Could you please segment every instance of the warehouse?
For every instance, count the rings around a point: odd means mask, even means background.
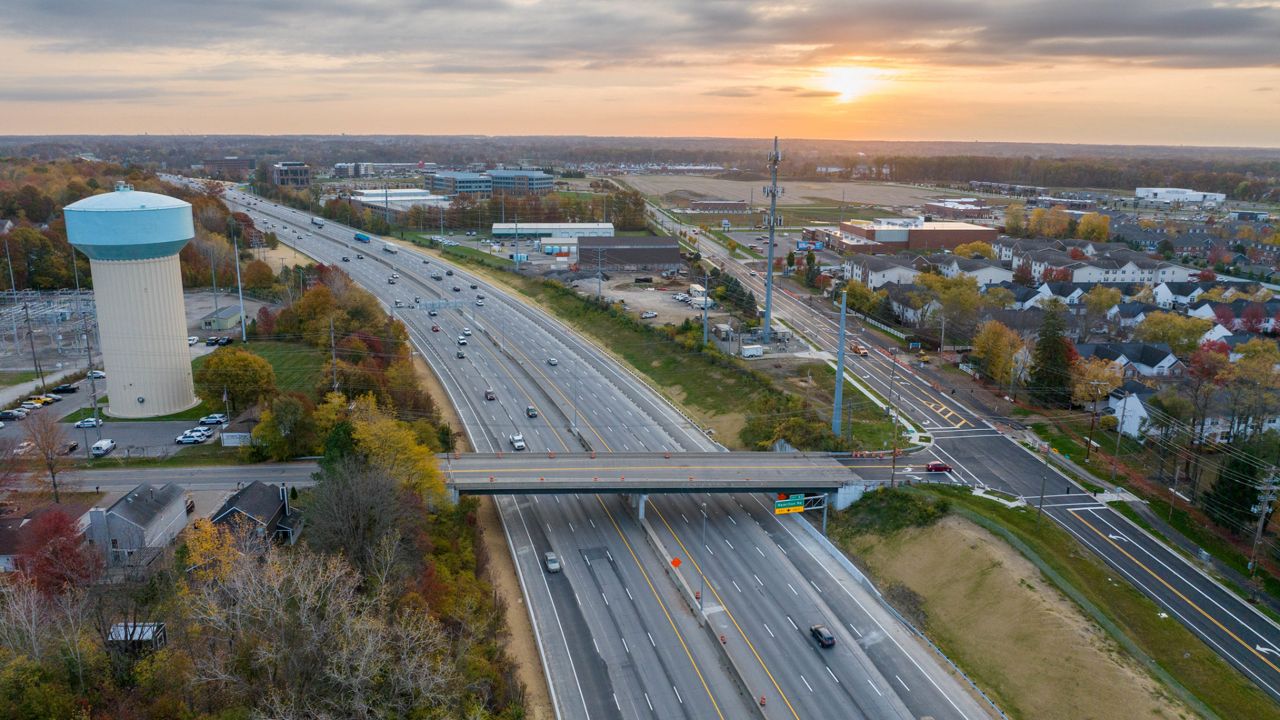
[[[634,237],[580,237],[578,241],[578,261],[580,266],[586,268],[598,267],[605,270],[668,270],[682,267],[684,262],[680,252],[678,239],[672,237],[650,236]]]
[[[840,249],[872,254],[895,253],[904,250],[916,250],[929,251],[952,249],[960,245],[977,241],[992,243],[997,239],[999,233],[993,228],[969,223],[952,221],[937,222],[920,219],[879,219],[872,221],[853,220],[840,223]]]
[[[1141,188],[1136,188],[1135,194],[1138,199],[1154,203],[1169,204],[1179,203],[1186,204],[1216,204],[1224,202],[1226,198],[1225,194],[1217,193],[1202,192],[1183,188]]]
[[[610,237],[614,235],[614,227],[612,223],[493,223],[492,234],[495,239],[513,239],[517,237],[526,239],[545,238]]]

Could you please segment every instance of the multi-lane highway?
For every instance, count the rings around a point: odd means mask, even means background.
[[[618,495],[499,496],[497,501],[533,619],[556,707],[562,717],[744,717],[756,710],[770,717],[819,718],[876,717],[977,718],[987,713],[902,627],[890,628],[895,642],[884,642],[887,617],[874,617],[875,601],[843,567],[809,548],[802,553],[786,526],[761,509],[756,495],[662,497],[648,521],[660,539],[648,538],[630,497]],[[330,223],[313,228],[310,216],[230,191],[227,201],[271,226],[283,240],[320,261],[341,267],[401,316],[413,342],[439,376],[477,452],[512,452],[510,436],[519,432],[532,452],[711,452],[723,450],[645,384],[555,320],[470,273],[407,246],[385,253],[380,243],[356,244],[353,230]],[[704,582],[723,609],[738,619],[738,635],[719,646],[701,627],[665,574],[667,567],[657,545],[689,557],[680,571],[687,584]],[[719,533],[723,546],[700,556],[690,528],[670,521],[672,517],[701,515],[705,501],[709,533]],[[745,649],[746,676],[768,678],[766,686],[749,685],[744,693],[726,667],[721,653]],[[814,622],[826,622],[838,636],[835,651],[818,649],[806,632]],[[546,574],[541,561],[546,551],[555,551],[563,561],[563,572]],[[756,590],[741,586],[749,574],[761,578]],[[757,694],[773,699],[766,709],[757,707]],[[457,344],[466,327],[472,331],[465,347]],[[436,281],[431,276],[440,270],[453,270]]]
[[[926,368],[911,365],[873,332],[861,332],[854,323],[855,336],[848,339],[873,349],[867,358],[847,352],[849,376],[893,400],[903,415],[933,439],[929,450],[905,460],[907,474],[929,460],[938,459],[954,467],[954,480],[979,487],[989,486],[1022,498],[1035,506],[1044,495],[1044,512],[1088,548],[1274,698],[1280,701],[1280,627],[1163,544],[1152,538],[1001,431],[998,420],[981,416],[947,391],[948,380]],[[817,348],[835,353],[838,345],[838,323],[833,312],[785,290],[775,289],[773,313]],[[721,246],[709,240],[699,244],[704,253],[762,297],[764,277],[756,277]],[[890,471],[881,461],[856,464],[860,474],[869,478],[885,477]]]

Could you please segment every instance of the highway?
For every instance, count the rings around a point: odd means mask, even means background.
[[[802,628],[827,617],[820,588],[824,582],[845,587],[867,605],[875,602],[842,567],[792,566],[794,594],[748,593],[723,599],[725,609],[762,622],[742,625],[741,646],[752,646],[752,669],[770,676],[770,686],[740,691],[737,680],[725,671],[721,651],[684,605],[637,517],[631,495],[500,496],[497,500],[535,628],[556,705],[561,717],[749,717],[758,693],[772,697],[766,717],[850,718],[848,708],[813,690],[813,659],[798,667],[795,659],[817,651],[794,638],[778,643],[763,626],[782,627],[791,615]],[[481,453],[511,453],[510,434],[522,433],[531,453],[610,452],[716,452],[723,449],[632,374],[553,319],[469,273],[404,245],[394,254],[352,241],[354,231],[327,223],[318,229],[310,225],[310,216],[254,199],[250,214],[270,219],[282,239],[322,262],[339,266],[357,283],[374,293],[404,320],[414,344],[437,373],[466,428],[473,448]],[[868,709],[867,717],[986,717],[986,711],[926,652],[913,664],[904,648],[888,645],[872,654],[864,646],[881,644],[839,628],[839,650],[828,659],[832,671],[844,680],[837,698],[858,698],[851,706]],[[752,567],[761,578],[778,574],[769,558],[789,557],[775,532],[746,522],[735,544],[764,551],[736,559],[734,568]],[[662,514],[701,511],[693,495],[661,499]],[[545,574],[540,561],[546,551],[557,551],[564,564],[563,573]],[[465,326],[472,330],[462,358],[456,357],[458,336]],[[711,587],[719,588],[717,562],[697,563],[706,568]],[[429,317],[427,303],[455,299],[459,302]],[[759,495],[721,495],[740,503],[759,503]],[[684,530],[662,529],[672,539],[689,543]],[[393,309],[395,299],[409,306],[417,296],[421,307]],[[455,273],[433,281],[431,273],[448,268]],[[227,199],[234,205],[250,199],[231,193]],[[914,639],[904,634],[904,643],[921,652]],[[394,286],[386,282],[392,271],[401,275]],[[529,405],[539,410],[536,418],[526,417]],[[940,687],[936,696],[918,689]]]
[[[1155,540],[1003,432],[998,418],[985,418],[948,393],[946,377],[890,351],[891,344],[851,319],[849,344],[859,343],[873,350],[867,358],[846,351],[847,373],[885,397],[894,399],[903,416],[933,438],[930,449],[902,460],[920,478],[919,467],[937,458],[953,467],[952,481],[1005,491],[1036,505],[1044,492],[1044,512],[1085,546],[1274,698],[1280,702],[1280,627],[1162,543]],[[773,318],[783,321],[819,349],[835,354],[838,344],[838,314],[817,300],[811,302],[775,285]],[[762,298],[764,276],[752,277],[747,267],[728,256],[726,248],[706,238],[698,247]],[[851,463],[865,479],[886,479],[889,473],[885,461],[863,461]],[[898,478],[912,477],[909,469]]]

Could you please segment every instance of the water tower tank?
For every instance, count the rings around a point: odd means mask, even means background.
[[[196,405],[178,253],[194,235],[191,205],[178,199],[122,186],[115,191],[86,198],[63,208],[70,243],[90,258],[109,404],[108,414],[123,418],[151,417],[178,412]]]

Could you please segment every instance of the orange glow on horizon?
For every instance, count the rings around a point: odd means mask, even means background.
[[[858,66],[823,67],[820,74],[820,84],[825,89],[836,93],[835,100],[840,103],[848,103],[857,100],[882,87],[893,74],[893,72],[877,68]]]

